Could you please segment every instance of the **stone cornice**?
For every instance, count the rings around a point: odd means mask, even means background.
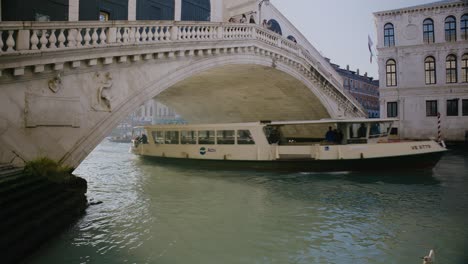
[[[462,1],[450,3],[442,3],[440,4],[434,3],[434,5],[424,6],[420,6],[410,7],[392,10],[382,11],[373,13],[375,17],[390,16],[394,15],[410,13],[421,12],[432,10],[436,10],[452,8],[464,7],[468,7],[468,2],[465,0],[466,1]]]
[[[439,50],[443,48],[445,50],[457,49],[462,50],[464,47],[467,51],[468,49],[468,40],[459,40],[455,42],[440,42],[428,44],[420,43],[422,44],[410,45],[405,45],[389,47],[378,47],[377,50],[379,52],[384,52],[382,53],[391,52],[397,52],[398,50],[413,49],[418,49],[416,50],[420,52],[423,51],[430,51],[435,49]]]

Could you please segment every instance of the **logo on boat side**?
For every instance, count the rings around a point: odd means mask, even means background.
[[[205,147],[201,147],[200,149],[200,153],[201,155],[205,155],[206,153],[207,152]]]

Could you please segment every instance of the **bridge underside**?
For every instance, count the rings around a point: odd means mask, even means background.
[[[300,81],[288,74],[274,68],[256,65],[228,65],[209,70],[180,82],[158,95],[156,99],[172,108],[190,123],[221,123],[244,122],[253,122],[261,120],[308,120],[326,118],[330,117],[322,102]]]

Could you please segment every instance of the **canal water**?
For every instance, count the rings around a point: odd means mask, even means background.
[[[129,144],[102,142],[74,173],[88,180],[88,200],[103,202],[89,207],[85,216],[65,233],[39,250],[28,263],[171,263],[349,263],[422,263],[421,259],[431,248],[436,250],[437,263],[468,264],[468,150],[456,150],[446,154],[432,172],[412,172],[398,173],[386,172],[386,168],[374,173],[322,173],[300,172],[291,173],[248,171],[205,170],[191,167],[163,165],[145,160],[128,153]],[[392,168],[399,164],[387,164]]]

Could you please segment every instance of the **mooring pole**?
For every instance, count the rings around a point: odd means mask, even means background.
[[[439,111],[437,115],[438,119],[438,142],[441,142],[441,115]]]

